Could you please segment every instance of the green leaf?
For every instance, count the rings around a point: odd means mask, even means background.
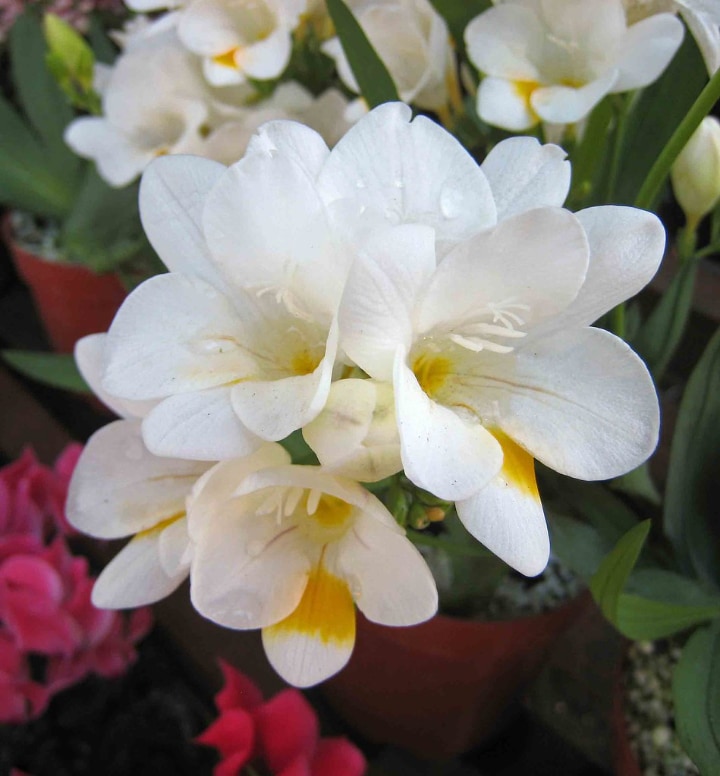
[[[44,18],[44,30],[49,49],[46,59],[47,65],[68,100],[76,107],[96,114],[100,112],[100,99],[93,87],[94,53],[82,36],[69,24],[54,14],[46,14]]]
[[[118,48],[108,36],[103,22],[95,12],[90,18],[90,26],[88,36],[95,58],[99,62],[105,64],[112,65],[115,61],[118,55]]]
[[[613,104],[611,98],[607,97],[594,108],[589,117],[582,138],[571,154],[572,172],[572,187],[570,199],[574,211],[593,201],[592,192],[597,190],[604,172],[609,167],[604,163],[609,151],[607,140],[614,115]]]
[[[690,312],[698,262],[689,258],[684,262],[642,327],[632,343],[634,348],[645,361],[656,380],[662,376],[677,348],[684,332]]]
[[[620,477],[614,479],[609,484],[614,489],[632,496],[637,496],[643,498],[647,501],[658,506],[662,504],[662,498],[651,477],[648,462],[645,462],[635,469]]]
[[[77,392],[86,392],[90,390],[76,367],[73,356],[69,354],[57,354],[20,350],[5,350],[1,352],[3,360],[21,374],[34,380],[54,387]]]
[[[138,208],[138,185],[130,186],[119,189],[109,187],[99,176],[93,166],[88,166],[83,184],[71,213],[62,229],[60,241],[64,253],[74,262],[81,263],[97,273],[109,271],[133,257],[146,246],[146,240],[140,222]]]
[[[70,200],[79,186],[80,176],[84,163],[65,144],[63,138],[64,129],[75,116],[46,64],[47,48],[40,23],[32,13],[25,13],[15,21],[9,35],[9,44],[11,72],[17,98],[34,131],[40,139],[44,148],[44,165],[58,180],[67,191]]]
[[[699,624],[720,616],[720,603],[713,606],[686,606],[671,604],[623,592],[619,598],[616,625],[619,631],[628,638],[635,640],[654,640],[671,636]]]
[[[397,89],[385,65],[375,51],[358,22],[343,0],[327,0],[327,6],[350,67],[363,97],[371,109],[386,102],[399,100]]]
[[[615,202],[619,204],[634,204],[637,195],[649,172],[674,132],[688,112],[707,81],[707,72],[692,35],[686,35],[683,44],[661,77],[641,93],[634,106],[628,125],[619,169],[623,171],[617,182]]]
[[[715,623],[710,627],[699,630],[687,641],[673,677],[673,696],[676,727],[682,746],[704,776],[718,776],[720,772],[720,623]]]
[[[612,550],[613,544],[602,537],[594,527],[571,517],[556,513],[551,507],[547,507],[546,512],[551,540],[552,552],[562,563],[585,580],[588,581],[598,569],[604,557]]]
[[[603,484],[591,482],[584,482],[558,476],[557,487],[559,497],[581,517],[592,525],[598,533],[612,548],[622,536],[637,524],[637,515],[629,508]]]
[[[720,589],[720,526],[717,519],[720,494],[720,328],[714,335],[688,381],[679,409],[671,451],[664,507],[664,530],[671,542],[682,568],[688,573],[694,573],[702,580]]]
[[[464,32],[469,22],[482,13],[492,7],[492,0],[430,0],[435,9],[444,19],[459,49],[464,52]]]
[[[620,596],[637,561],[650,529],[650,519],[637,524],[624,535],[613,549],[603,560],[590,582],[590,591],[607,619],[613,624],[617,624],[619,601]]]
[[[46,150],[6,99],[0,97],[0,136],[3,140],[0,144],[0,203],[10,207],[29,211],[38,215],[54,218],[63,218],[72,204],[73,191],[48,169],[46,163]]]

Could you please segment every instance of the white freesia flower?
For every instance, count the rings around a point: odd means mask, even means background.
[[[485,76],[479,87],[477,99],[478,115],[488,123],[513,131],[525,130],[542,121],[554,124],[574,123],[583,119],[606,94],[638,89],[655,81],[674,55],[683,38],[683,25],[671,14],[657,14],[628,26],[622,0],[606,0],[602,4],[591,0],[506,0],[476,17],[466,28],[465,39],[470,59]]]
[[[196,0],[182,12],[178,28],[180,37],[188,49],[203,57],[203,70],[209,82],[217,86],[243,82],[248,78],[263,80],[279,77],[289,63],[292,47],[292,32],[306,6],[305,0]]]
[[[391,0],[383,1],[353,2],[353,12],[375,50],[386,66],[403,101],[431,110],[442,110],[455,95],[452,91],[457,90],[454,57],[447,25],[428,0]],[[323,50],[335,60],[339,75],[345,85],[358,94],[360,90],[339,39],[334,38],[323,45]]]
[[[392,384],[366,379],[344,379],[333,383],[325,407],[318,417],[303,428],[303,436],[315,453],[325,470],[364,482],[375,482],[401,471],[400,442],[398,433]]]
[[[168,30],[151,36],[119,57],[113,70],[105,79],[102,92],[103,115],[99,117],[81,117],[70,123],[65,133],[65,141],[80,156],[94,160],[102,177],[112,186],[123,186],[135,179],[154,158],[170,153],[199,153],[202,146],[202,129],[208,117],[208,92],[196,59],[181,46],[174,31]]]
[[[217,127],[208,137],[203,146],[202,155],[227,164],[232,164],[242,157],[253,134],[266,122],[279,119],[296,120],[316,130],[329,146],[333,146],[351,126],[346,117],[348,101],[336,88],[328,89],[316,98],[297,82],[288,82],[279,85],[270,98],[261,102],[224,109],[219,106],[221,114],[215,123]]]
[[[350,657],[355,639],[355,603],[369,620],[388,625],[412,625],[430,618],[437,610],[437,593],[432,575],[422,558],[382,504],[355,482],[325,473],[315,467],[282,465],[248,474],[243,462],[221,462],[199,482],[189,506],[189,527],[194,546],[191,593],[193,604],[203,615],[223,625],[239,629],[261,628],[265,650],[272,665],[285,680],[300,687],[316,684],[340,670]]]
[[[715,0],[623,0],[629,24],[659,13],[679,12],[686,23],[697,43],[703,56],[708,72],[711,76],[720,66],[720,4]]]
[[[149,239],[171,272],[147,280],[127,298],[110,328],[104,386],[111,394],[132,400],[161,400],[144,421],[143,431],[149,448],[156,454],[210,460],[246,455],[263,440],[279,440],[314,419],[326,402],[336,358],[337,334],[335,315],[349,264],[343,249],[329,229],[326,211],[306,167],[320,162],[329,152],[322,139],[309,129],[287,123],[310,142],[302,163],[268,145],[268,135],[254,143],[244,159],[230,168],[196,157],[167,157],[154,163],[143,178],[140,197],[141,216]]]
[[[712,211],[720,198],[720,122],[715,116],[706,116],[677,158],[671,170],[671,178],[674,194],[685,214],[690,227],[695,228],[700,220]]]
[[[79,530],[100,538],[133,537],[100,574],[93,589],[93,603],[104,608],[129,608],[151,603],[165,597],[179,586],[189,573],[191,551],[187,529],[185,501],[197,479],[210,467],[209,463],[156,457],[149,452],[142,441],[140,417],[150,408],[137,403],[121,402],[102,390],[100,380],[104,366],[106,335],[92,335],[77,342],[75,354],[79,369],[90,386],[109,407],[124,418],[101,428],[88,441],[73,473],[66,506],[68,520]]]

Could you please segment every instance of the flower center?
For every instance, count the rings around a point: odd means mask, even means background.
[[[442,356],[425,352],[419,355],[414,361],[412,365],[412,370],[420,386],[425,394],[432,398],[438,393],[445,383],[447,378],[451,371],[452,363],[449,358]]]
[[[297,375],[305,375],[310,374],[315,371],[322,359],[322,353],[316,350],[312,351],[306,348],[299,351],[293,356],[291,363],[291,371]]]

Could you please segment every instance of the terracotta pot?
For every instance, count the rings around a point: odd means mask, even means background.
[[[624,711],[624,687],[622,677],[623,673],[622,660],[616,671],[614,682],[611,726],[612,732],[612,748],[614,772],[617,776],[642,776],[642,772],[637,759],[631,747]]]
[[[15,243],[12,237],[9,218],[5,217],[3,224],[3,232],[18,273],[30,290],[37,310],[53,348],[57,352],[72,352],[75,342],[85,335],[107,330],[117,310],[127,294],[118,276],[111,273],[98,275],[81,265],[46,260],[29,252]]]
[[[497,732],[526,687],[539,671],[551,646],[589,602],[589,596],[584,595],[549,613],[515,620],[491,622],[466,620],[440,615],[418,626],[393,628],[376,625],[359,614],[356,644],[351,660],[344,670],[321,686],[328,701],[349,724],[371,741],[396,745],[422,757],[433,758],[449,757],[472,749]]]

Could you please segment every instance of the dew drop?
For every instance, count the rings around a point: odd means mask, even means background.
[[[254,540],[249,542],[246,548],[247,553],[250,557],[254,558],[259,556],[262,552],[265,546],[263,542],[258,540]]]
[[[199,341],[196,345],[195,348],[198,353],[208,355],[222,354],[237,349],[237,342],[229,338],[208,338]]]
[[[395,179],[393,183],[394,186],[399,189],[404,189],[405,185],[404,181],[400,179]]]
[[[440,209],[443,216],[447,219],[457,218],[460,214],[462,210],[463,198],[461,194],[457,189],[447,187],[441,192],[440,199]]]
[[[362,179],[358,179],[355,184],[358,189],[361,189],[366,188],[366,183]]]

